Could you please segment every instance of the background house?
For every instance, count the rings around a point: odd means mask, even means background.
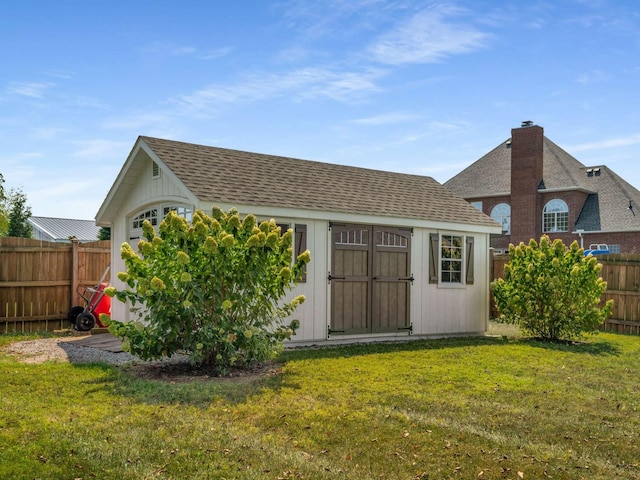
[[[81,242],[93,242],[98,240],[98,235],[100,227],[96,225],[95,220],[85,220],[45,217],[33,216],[28,219],[33,228],[33,239],[42,240],[51,242],[70,243],[72,237]]]
[[[292,295],[305,294],[307,301],[295,312],[302,325],[293,340],[306,343],[403,338],[410,334],[429,336],[481,334],[486,331],[489,312],[489,235],[501,231],[495,222],[431,178],[211,147],[146,137],[139,137],[96,216],[97,225],[111,227],[113,284],[122,287],[115,274],[125,269],[119,250],[121,242],[137,243],[145,219],[157,227],[168,212],[173,210],[189,220],[196,208],[209,213],[214,204],[226,210],[234,206],[243,214],[253,213],[261,220],[275,219],[278,224],[295,229],[295,254],[309,248],[312,261],[307,267],[306,280],[297,285]],[[111,316],[124,321],[133,319],[125,305],[114,301]]]
[[[640,251],[640,192],[605,165],[584,165],[546,137],[542,127],[524,121],[521,127],[512,129],[511,138],[502,143],[457,175],[443,184],[500,223],[504,233],[492,236],[490,245],[500,252],[506,251],[510,243],[528,242],[532,238],[539,239],[542,234],[547,234],[552,238],[560,238],[567,245],[576,240],[587,249],[590,244],[608,244],[611,253],[625,252],[636,253]]]

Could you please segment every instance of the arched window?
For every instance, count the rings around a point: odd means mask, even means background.
[[[166,205],[156,205],[138,213],[131,218],[131,222],[129,228],[129,240],[136,240],[142,238],[142,227],[145,220],[149,221],[156,230],[160,223],[170,211],[175,211],[179,216],[185,218],[189,223],[192,220],[193,210],[191,206],[180,205],[176,204],[168,204]]]
[[[567,204],[563,200],[557,199],[553,199],[546,204],[543,210],[543,232],[568,232],[568,223],[569,212]]]
[[[502,226],[502,233],[506,235],[510,235],[510,205],[506,203],[500,203],[495,206],[491,211],[490,217]]]

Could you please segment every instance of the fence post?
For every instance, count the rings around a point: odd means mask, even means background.
[[[79,256],[78,254],[79,240],[73,237],[71,240],[72,247],[71,264],[71,277],[70,306],[73,307],[75,303],[76,298],[76,294],[78,287],[78,262]]]

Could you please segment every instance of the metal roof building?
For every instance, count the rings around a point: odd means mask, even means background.
[[[95,220],[86,220],[31,216],[28,221],[33,226],[33,239],[42,240],[51,242],[68,243],[74,238],[81,242],[90,242],[98,240],[98,234],[100,227],[96,225]]]

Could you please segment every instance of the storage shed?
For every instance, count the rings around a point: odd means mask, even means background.
[[[482,335],[487,329],[489,313],[489,234],[502,232],[498,224],[430,177],[397,173],[206,146],[141,136],[137,140],[96,216],[97,225],[111,227],[112,249],[112,273],[124,270],[119,247],[124,242],[137,243],[145,219],[157,226],[171,209],[188,220],[197,208],[209,213],[212,207],[237,208],[241,214],[254,213],[259,220],[274,219],[279,225],[295,229],[295,253],[309,249],[312,255],[305,279],[296,286],[292,295],[304,294],[307,300],[294,313],[301,325],[292,341],[306,344],[400,339],[409,335],[431,337],[454,335]],[[122,303],[114,302],[111,315],[118,320],[130,320],[128,309]],[[118,287],[122,287],[114,273],[111,281]]]

